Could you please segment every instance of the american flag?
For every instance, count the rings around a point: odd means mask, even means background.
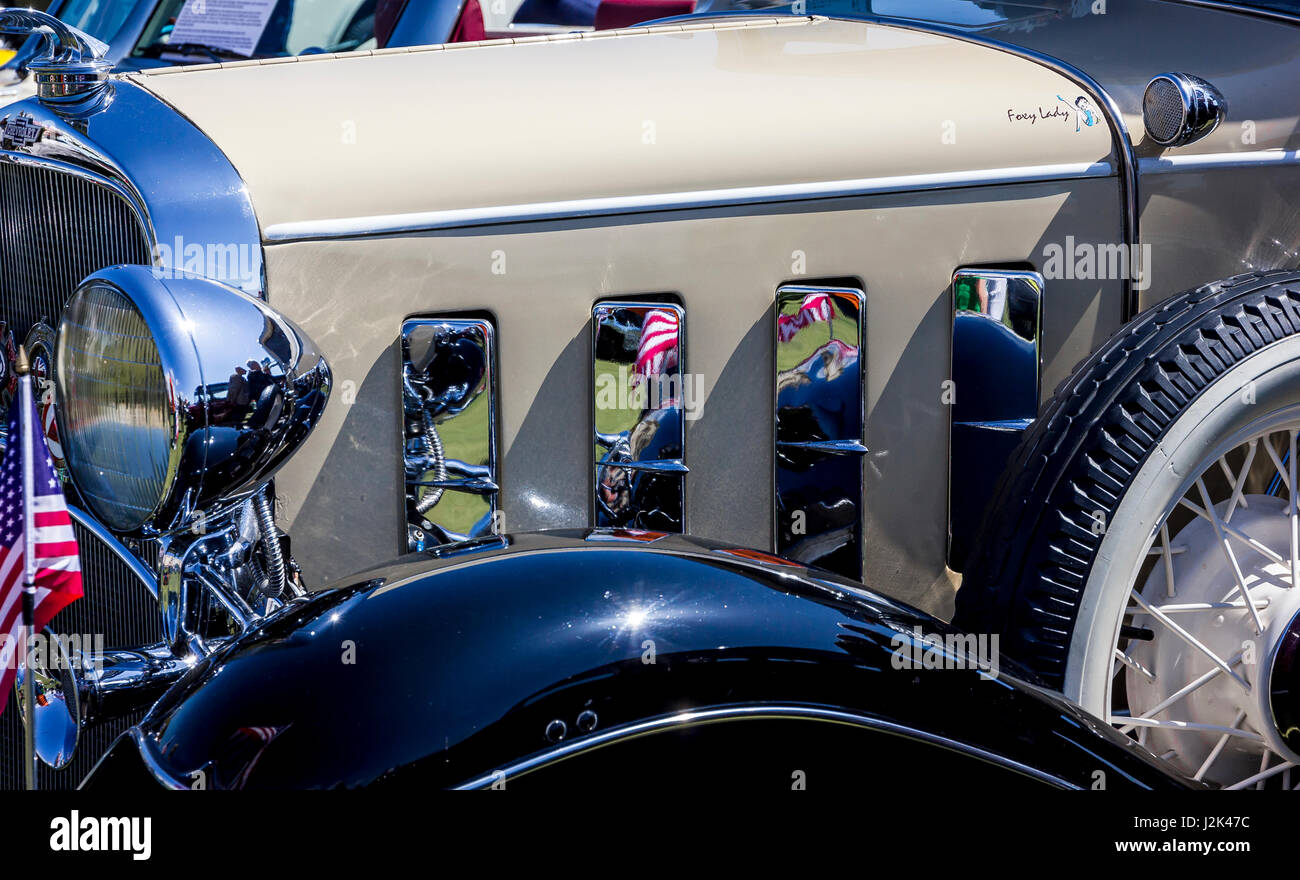
[[[780,316],[778,320],[778,338],[781,343],[789,342],[801,330],[815,323],[832,321],[835,315],[833,304],[829,295],[821,293],[807,295],[802,302],[799,310],[796,314],[788,316]]]
[[[226,787],[232,790],[242,790],[246,787],[250,776],[264,752],[275,739],[287,730],[290,725],[280,726],[251,726],[238,728],[230,737],[221,756],[222,764],[237,767],[242,763],[242,767]]]
[[[634,377],[649,378],[667,373],[677,365],[679,334],[679,324],[678,315],[675,311],[664,309],[653,309],[646,314],[636,360]]]
[[[24,387],[13,397],[8,420],[9,439],[0,468],[0,659],[0,712],[3,712],[19,663],[18,650],[23,630],[22,597],[26,581],[27,521],[25,514],[23,428],[19,416],[25,400],[27,408],[27,429],[32,449],[28,457],[32,478],[31,518],[35,595],[34,632],[39,633],[62,608],[82,596],[82,577],[73,527],[32,396],[24,378]]]

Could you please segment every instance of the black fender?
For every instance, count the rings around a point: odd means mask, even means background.
[[[113,749],[87,780],[87,788],[127,787],[144,775],[169,787],[246,788],[358,787],[376,783],[445,786],[461,784],[548,748],[667,713],[735,704],[777,703],[827,707],[885,720],[1025,761],[1055,764],[1052,774],[1084,773],[1079,757],[1111,749],[1117,762],[1134,761],[1117,734],[1020,680],[1010,666],[990,685],[975,670],[928,675],[895,668],[896,649],[919,628],[929,634],[953,631],[938,620],[862,589],[861,585],[761,553],[681,536],[622,530],[592,530],[484,538],[409,557],[293,602],[238,641],[198,663]],[[1067,731],[1030,744],[1023,732],[1056,727]],[[1132,772],[1160,775],[1152,766]]]

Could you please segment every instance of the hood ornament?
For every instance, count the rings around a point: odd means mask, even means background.
[[[43,37],[42,50],[27,62],[24,67],[34,76],[38,99],[56,109],[81,110],[86,103],[99,103],[93,99],[103,98],[112,64],[105,60],[109,49],[106,44],[47,13],[24,8],[2,8],[0,12],[0,33],[24,36],[37,33]]]

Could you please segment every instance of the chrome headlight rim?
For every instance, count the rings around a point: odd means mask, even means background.
[[[65,458],[68,475],[87,509],[115,532],[129,534],[141,532],[164,514],[181,472],[181,461],[188,437],[196,426],[181,406],[174,390],[195,386],[200,379],[194,343],[180,329],[183,319],[173,297],[133,296],[131,290],[139,287],[139,272],[156,282],[150,269],[122,266],[98,272],[82,281],[69,299],[56,333],[54,378],[56,400],[55,415],[60,438],[66,438]],[[151,334],[165,385],[172,390],[165,415],[169,439],[166,453],[167,463],[159,496],[149,512],[125,523],[120,513],[107,510],[84,486],[84,476],[78,476],[79,465],[73,461],[73,435],[66,421],[68,392],[65,373],[68,320],[79,298],[96,288],[107,290],[125,300],[142,319]]]
[[[125,298],[140,315],[152,338],[167,390],[167,462],[165,488],[151,513],[127,525],[103,515],[102,505],[85,498],[86,506],[113,531],[126,535],[152,537],[186,530],[202,517],[262,488],[311,432],[324,409],[333,381],[327,362],[307,336],[297,326],[261,301],[231,286],[205,277],[140,266],[120,266],[98,271],[79,284],[60,323],[56,376],[56,415],[74,487],[80,491],[79,464],[70,458],[78,442],[67,420],[69,384],[63,363],[66,320],[83,291],[99,286]],[[243,406],[236,406],[230,397],[236,373],[250,378],[260,371],[251,403],[245,395]],[[121,429],[128,422],[109,420]]]

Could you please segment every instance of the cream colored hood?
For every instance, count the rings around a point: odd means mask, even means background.
[[[246,181],[264,232],[403,215],[561,202],[938,174],[975,180],[986,170],[1061,165],[1060,177],[1111,161],[1111,134],[1097,110],[1075,111],[1081,88],[1046,67],[1007,53],[945,37],[867,23],[797,18],[665,26],[648,29],[159,70],[128,77],[184,113],[222,148]]]

